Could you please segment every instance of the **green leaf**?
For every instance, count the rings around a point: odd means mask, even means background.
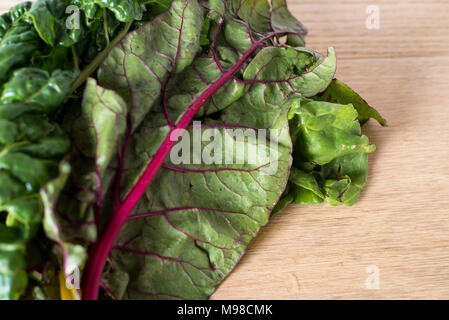
[[[11,78],[3,87],[3,92],[0,99],[0,212],[6,216],[5,222],[0,222],[0,298],[7,299],[16,299],[24,293],[27,281],[25,257],[26,253],[25,249],[28,243],[34,236],[41,223],[43,214],[42,206],[39,194],[41,188],[52,179],[58,175],[58,167],[60,159],[66,155],[70,147],[70,142],[67,136],[58,125],[49,120],[47,115],[55,110],[62,102],[69,92],[78,72],[55,70],[51,76],[45,71],[31,68],[24,68],[15,72]],[[15,233],[22,235],[17,247],[12,247],[5,236]],[[11,248],[8,252],[5,248]]]
[[[306,28],[291,14],[287,7],[285,0],[272,0],[270,4],[267,0],[228,0],[223,6],[223,1],[209,1],[208,5],[211,10],[210,14],[213,16],[218,12],[228,11],[226,13],[240,20],[240,23],[247,26],[256,33],[265,33],[273,31],[278,32],[283,31],[288,32],[287,37],[287,44],[294,46],[304,46],[304,37],[307,32]]]
[[[286,207],[295,201],[295,197],[293,193],[289,191],[289,185],[287,185],[287,187],[282,196],[276,205],[272,212],[271,216],[273,216],[278,213],[285,209]]]
[[[188,2],[184,4],[177,1],[172,3],[172,9],[163,15],[168,23],[158,20],[143,26],[139,29],[139,33],[129,34],[127,38],[114,49],[99,70],[98,79],[103,86],[116,90],[126,101],[131,101],[131,95],[135,95],[133,99],[142,101],[142,104],[132,104],[132,115],[135,128],[139,125],[152,106],[160,97],[164,80],[170,75],[172,69],[175,74],[179,73],[192,63],[199,48],[199,39],[203,21],[200,7],[185,12],[186,17],[184,22],[181,18],[183,11],[183,5],[189,4],[188,8],[195,7]],[[116,67],[118,59],[123,59],[123,69],[118,71]],[[183,32],[179,41],[179,30],[182,26]],[[128,81],[130,81],[129,86],[135,87],[135,91],[128,88]],[[145,33],[149,34],[148,39],[140,35]],[[148,82],[147,88],[141,85]]]
[[[13,24],[18,22],[24,18],[29,10],[32,4],[32,2],[31,1],[27,1],[18,4],[10,8],[9,12],[8,13],[3,15],[2,17],[4,18],[9,17],[10,20]]]
[[[66,27],[66,21],[69,16],[66,12],[66,6],[62,1],[48,0],[36,0],[32,5],[26,17],[30,21],[33,23],[35,29],[43,41],[50,46],[60,45],[65,46],[71,46],[78,41],[81,35],[81,30],[76,28],[70,29]]]
[[[34,68],[25,68],[15,71],[10,80],[4,86],[3,92],[0,98],[1,103],[37,104],[45,108],[45,113],[50,113],[62,103],[70,91],[72,85],[79,75],[79,71],[69,71],[55,70],[51,75],[46,71]]]
[[[87,251],[85,247],[81,245],[73,244],[64,237],[64,232],[61,228],[61,218],[57,213],[56,204],[66,183],[71,171],[70,165],[66,162],[62,161],[59,168],[59,174],[56,178],[49,182],[41,189],[40,194],[43,202],[44,210],[43,227],[47,236],[57,244],[57,246],[53,251],[57,253],[59,256],[60,261],[63,261],[63,271],[66,277],[70,275],[77,270],[79,271],[84,264],[87,257]],[[78,296],[80,296],[80,292],[78,292]]]
[[[27,11],[31,3],[26,3],[12,8],[9,12],[0,16],[0,84],[2,84],[7,78],[10,72],[15,68],[26,64],[38,47],[40,41],[38,36],[33,27],[25,22],[23,22],[23,17]]]
[[[77,6],[86,12],[87,17],[94,18],[98,8],[105,8],[112,11],[114,14],[116,19],[122,22],[129,22],[133,20],[138,20],[142,19],[143,13],[140,1],[138,0],[73,0],[73,4]]]
[[[264,106],[260,98],[263,93],[258,85],[247,88],[250,92],[225,109],[220,120],[204,118],[205,126],[210,125],[219,133],[223,157],[230,152],[228,130],[233,124],[248,127],[279,129],[279,133],[262,141],[240,141],[235,137],[236,148],[247,149],[254,143],[261,143],[261,147],[269,148],[275,139],[280,147],[273,159],[265,155],[270,154],[272,158],[275,150],[262,150],[264,155],[253,164],[227,165],[222,164],[200,165],[177,165],[167,159],[160,171],[120,233],[111,257],[111,262],[115,269],[105,273],[104,278],[115,298],[147,299],[158,298],[169,298],[202,299],[208,297],[227,274],[233,269],[249,242],[267,221],[271,210],[283,190],[291,160],[291,146],[287,128],[287,108],[282,107],[286,98],[281,96],[277,106],[273,105],[264,119],[256,119],[250,116],[241,118],[242,110],[250,108],[258,109]],[[147,163],[150,159],[140,150],[154,150],[150,136],[154,123],[149,118],[134,135],[136,145],[132,145],[126,164],[124,181],[134,181],[132,168],[139,163]],[[276,161],[279,165],[272,173],[268,169]],[[204,154],[206,146],[199,151]],[[228,119],[238,119],[237,123]],[[168,276],[174,281],[166,281]],[[124,191],[129,188],[123,184]],[[154,274],[149,278],[148,273]]]
[[[326,90],[317,98],[322,101],[341,104],[352,104],[358,113],[358,119],[362,124],[372,118],[378,121],[382,125],[386,125],[386,121],[381,115],[356,93],[342,82],[336,79],[334,79]]]
[[[253,59],[243,75],[244,80],[266,83],[277,82],[281,84],[284,90],[291,91],[302,95],[306,97],[310,97],[325,90],[330,83],[336,70],[336,57],[334,48],[328,48],[328,56],[324,57],[308,49],[302,48],[284,48],[270,47],[264,49]]]
[[[65,210],[64,218],[56,214],[59,219],[59,225],[64,230],[63,234],[65,238],[70,240],[83,238],[89,241],[95,241],[97,234],[96,222],[98,208],[96,204],[103,199],[107,190],[114,181],[110,178],[102,179],[110,165],[116,166],[117,150],[121,149],[126,131],[128,107],[121,97],[113,91],[99,87],[94,79],[89,79],[86,86],[81,110],[76,110],[66,115],[65,124],[67,129],[71,134],[74,144],[80,152],[72,155],[71,162],[72,170],[77,173],[72,175],[67,186],[59,196],[59,211]]]
[[[43,205],[45,205],[46,219],[44,224],[48,237],[57,242],[54,251],[64,263],[64,270],[67,275],[86,258],[85,248],[69,241],[71,237],[65,237],[63,231],[52,227],[59,226],[62,218],[59,214],[51,216],[48,212],[54,209],[56,200],[59,199],[60,190],[54,190],[56,183],[59,189],[65,184],[64,172],[59,173],[59,163],[62,157],[66,156],[70,146],[68,138],[57,125],[48,119],[65,101],[79,72],[73,69],[91,62],[92,58],[82,53],[92,48],[92,39],[99,39],[98,30],[89,29],[88,34],[83,24],[79,34],[65,28],[65,6],[68,2],[52,1],[48,0],[29,3],[21,9],[14,8],[0,19],[1,33],[0,59],[3,51],[8,59],[0,68],[5,66],[5,81],[12,70],[22,64],[32,64],[43,69],[29,67],[16,70],[8,82],[1,87],[2,91],[0,101],[0,183],[0,211],[5,217],[6,227],[23,229],[25,234],[24,245],[31,240],[39,242],[34,236],[41,223],[43,212]],[[26,33],[16,29],[20,27],[34,35],[35,45],[27,52],[14,51],[19,46],[11,47],[16,32],[26,40]],[[48,293],[46,287],[50,286],[53,292],[54,281],[50,280],[51,284],[41,283],[42,288],[35,287],[33,291],[36,296],[45,297]],[[107,29],[112,37],[118,25],[114,19],[109,19]],[[85,225],[90,237],[95,239],[96,233],[95,226]],[[24,293],[21,289],[10,293],[16,297]],[[21,62],[7,67],[22,54]],[[43,46],[38,37],[44,39],[48,46]],[[81,33],[84,37],[82,43],[77,42]],[[95,48],[101,50],[106,46],[102,43]],[[4,292],[15,289],[5,285]],[[105,30],[101,21],[96,24],[101,26],[101,33]],[[15,254],[24,257],[26,253],[22,252]],[[61,46],[76,45],[70,49]],[[42,205],[40,196],[45,200]],[[48,184],[55,177],[59,178]],[[113,39],[112,44],[119,40]],[[59,67],[70,70],[60,70]]]
[[[67,5],[74,4],[69,1],[49,0],[39,0],[18,5],[0,17],[0,203],[1,225],[8,229],[15,228],[24,234],[22,241],[23,248],[33,239],[42,221],[44,204],[46,220],[44,224],[48,237],[57,242],[54,251],[64,263],[64,271],[69,274],[75,265],[79,266],[85,258],[85,248],[71,242],[72,238],[66,237],[61,229],[55,229],[63,219],[58,213],[53,216],[48,212],[54,212],[56,202],[67,179],[64,165],[59,167],[60,160],[67,155],[70,146],[68,138],[57,125],[49,119],[65,101],[80,73],[75,70],[90,63],[108,44],[109,36],[113,45],[121,39],[112,39],[120,29],[120,21],[115,19],[114,14],[124,21],[139,19],[141,15],[141,5],[136,1],[100,1],[95,5],[109,10],[103,15],[94,17],[89,26],[81,22],[81,29],[68,29],[65,24],[69,14],[65,12]],[[25,269],[25,264],[17,263],[17,270],[10,276],[6,268],[4,272],[10,278],[2,278],[0,282],[1,297],[17,298],[25,291],[26,279],[20,282]],[[24,259],[26,254],[25,249],[8,254],[0,253],[0,260],[7,264],[6,255],[11,259]],[[86,224],[87,239],[94,239],[96,235],[96,226]],[[84,72],[94,72],[96,67],[90,65]],[[160,8],[164,3],[152,3],[154,8]],[[81,16],[88,15],[82,7]],[[115,127],[111,125],[110,130],[115,132]],[[105,141],[110,149],[111,142]],[[102,114],[97,120],[103,121]],[[28,66],[22,69],[16,69],[23,66]],[[128,31],[129,23],[124,32]],[[40,196],[46,201],[41,202]]]
[[[225,5],[228,11],[230,12],[241,21],[243,21],[248,24],[249,27],[256,32],[266,33],[272,30],[270,23],[270,16],[271,14],[269,2],[265,0],[232,0],[230,1],[226,1]]]
[[[318,184],[313,174],[303,172],[303,171],[293,167],[292,166],[289,179],[294,185],[292,188],[294,189],[293,193],[295,194],[295,203],[300,204],[313,204],[322,202],[325,197],[325,195]]]
[[[0,18],[0,40],[3,38],[13,24],[17,24],[25,15],[28,11],[31,6],[32,3],[28,1],[29,2],[24,2],[10,8],[10,10],[6,13],[1,15]]]
[[[101,281],[105,295],[115,299],[206,299],[236,265],[250,242],[267,222],[274,207],[275,212],[289,203],[317,203],[324,200],[332,204],[353,204],[366,180],[366,158],[373,148],[361,134],[356,111],[352,106],[310,100],[326,90],[334,77],[337,59],[333,48],[324,56],[302,47],[305,28],[288,12],[284,1],[245,0],[216,1],[174,0],[166,12],[128,35],[114,46],[98,71],[97,80],[88,79],[81,108],[68,108],[64,115],[64,126],[74,142],[69,166],[65,161],[50,175],[36,182],[52,180],[41,191],[44,207],[44,227],[48,237],[54,241],[66,273],[84,264],[86,245],[95,242],[84,272],[88,290],[99,283],[89,283],[92,268],[99,265],[102,272],[104,257],[109,257]],[[255,163],[180,163],[159,153],[172,148],[167,138],[179,127],[187,129],[189,150],[198,155],[210,151],[211,143],[194,147],[195,126],[187,126],[194,119],[220,136],[212,144],[220,148],[213,154],[222,158],[231,153],[231,148],[226,142],[232,141],[242,150],[260,146],[263,151]],[[112,1],[82,1],[84,13],[97,23]],[[248,136],[241,138],[228,135],[233,128],[248,129],[279,129],[261,140]],[[5,145],[15,141],[15,132],[10,122],[0,123]],[[101,246],[111,227],[119,231],[111,252]],[[2,113],[11,117],[21,117],[37,106],[25,106],[22,113],[9,106]],[[143,190],[134,204],[127,207],[128,200],[135,190]],[[292,144],[294,148],[295,165],[288,180],[292,159]],[[48,83],[54,75],[46,74],[41,83]],[[287,35],[287,44],[279,44],[283,35]],[[116,222],[116,217],[123,218],[124,226]],[[146,174],[152,170],[155,175],[149,179]],[[129,9],[122,20],[130,18]],[[287,192],[279,199],[288,184]]]
[[[141,22],[136,22],[138,23],[142,23],[150,21],[157,16],[168,10],[173,0],[139,0],[142,5],[144,5],[145,10]]]
[[[27,275],[25,270],[26,266],[25,258],[25,247],[23,235],[18,228],[8,228],[0,223],[0,300],[15,300],[19,298],[21,294],[25,291],[27,283]]]
[[[333,205],[337,205],[343,203],[350,206],[356,203],[360,195],[360,193],[366,182],[368,169],[368,153],[362,152],[357,152],[359,153],[350,154],[334,160],[323,168],[326,177],[325,188],[326,191],[329,196],[325,200]],[[339,182],[343,180],[343,184]]]
[[[291,114],[297,117],[300,131],[296,144],[298,147],[298,151],[302,158],[314,163],[322,165],[326,164],[338,157],[357,152],[370,152],[374,151],[374,147],[369,145],[367,136],[361,135],[360,125],[357,120],[357,112],[352,105],[341,105],[309,100],[300,100],[292,107]]]
[[[352,205],[358,200],[361,190],[366,183],[368,164],[368,153],[375,151],[375,146],[368,143],[368,138],[361,134],[360,124],[357,120],[358,113],[352,105],[340,105],[319,101],[315,101],[301,98],[293,102],[289,117],[290,121],[291,132],[294,136],[294,167],[291,172],[290,180],[294,185],[284,197],[293,197],[295,202],[301,204],[311,204],[325,201],[333,205],[345,204]]]
[[[38,195],[39,189],[57,173],[57,159],[68,153],[69,143],[68,139],[57,126],[49,122],[45,117],[31,113],[23,113],[17,116],[13,116],[9,113],[9,117],[0,119],[0,212],[6,215],[5,223],[0,222],[0,298],[16,299],[24,292],[27,281],[25,259],[25,245],[34,235],[42,218],[42,209]],[[3,237],[13,233],[21,235],[16,247],[11,246],[10,241]],[[8,107],[8,105],[0,105],[0,110]]]
[[[271,15],[271,25],[275,31],[288,30],[295,32],[287,35],[287,44],[297,47],[306,45],[304,38],[307,33],[307,29],[291,14],[287,7],[286,0],[273,0],[272,3],[273,8]]]

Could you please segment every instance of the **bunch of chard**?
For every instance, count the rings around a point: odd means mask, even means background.
[[[278,212],[290,203],[311,204],[326,202],[332,205],[354,205],[367,179],[368,154],[376,149],[361,132],[361,125],[372,117],[385,126],[385,120],[359,96],[343,83],[335,79],[336,55],[332,46],[324,56],[305,47],[306,28],[289,12],[285,0],[38,0],[17,5],[0,17],[0,299],[32,298],[37,299],[207,299],[241,259],[249,243],[269,220],[270,214]],[[233,148],[248,150],[255,147],[261,150],[253,162],[237,161]],[[181,141],[194,158],[208,161],[181,161],[172,155],[185,150],[177,145]],[[214,135],[195,144],[197,123]],[[232,135],[236,132],[266,132],[256,139],[250,135]]]

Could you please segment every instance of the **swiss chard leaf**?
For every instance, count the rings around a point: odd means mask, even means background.
[[[254,86],[249,94],[254,94],[253,100],[246,95],[226,109],[219,121],[203,118],[206,128],[209,122],[221,139],[213,142],[221,151],[220,158],[230,153],[233,146],[228,140],[234,141],[236,148],[249,149],[252,144],[258,143],[263,155],[253,164],[227,165],[223,164],[199,165],[177,165],[167,159],[143,197],[119,234],[111,255],[111,263],[115,268],[105,275],[106,280],[117,273],[128,275],[126,283],[105,284],[115,297],[136,299],[163,298],[203,299],[208,297],[214,289],[234,267],[250,241],[267,221],[271,209],[277,201],[285,183],[291,161],[291,148],[287,124],[287,108],[283,108],[283,96],[272,108],[264,119],[255,119],[249,115],[242,118],[242,108],[249,102],[254,109],[262,107],[257,96],[263,94]],[[278,136],[267,137],[267,141],[241,140],[227,136],[232,125],[248,127],[278,129]],[[279,147],[276,153],[271,144],[275,140]],[[203,154],[208,151],[205,146],[197,151]],[[175,281],[163,281],[169,274]],[[224,119],[239,118],[237,123]],[[190,146],[193,152],[195,142],[191,141]],[[194,136],[193,129],[189,129],[190,137]],[[149,144],[144,150],[151,150]],[[277,167],[270,172],[270,166]],[[155,275],[148,278],[148,273]],[[136,268],[142,272],[135,273]]]
[[[203,7],[196,0],[173,1],[167,12],[130,34],[113,49],[99,70],[98,83],[91,79],[87,87],[81,112],[67,115],[67,127],[78,151],[72,161],[73,173],[60,197],[59,206],[63,206],[65,215],[61,223],[72,225],[71,234],[65,236],[75,242],[74,234],[91,241],[94,230],[87,232],[85,228],[100,228],[100,237],[92,247],[83,278],[85,299],[95,297],[103,260],[108,257],[109,245],[115,248],[109,260],[111,272],[103,274],[103,287],[114,297],[156,298],[161,297],[206,298],[231,270],[261,226],[265,224],[286,183],[291,161],[287,119],[290,98],[294,95],[313,96],[324,90],[332,80],[335,70],[335,52],[330,48],[328,58],[306,49],[283,47],[276,44],[276,37],[285,34],[303,35],[296,24],[283,30],[273,30],[270,24],[270,7],[262,1],[253,3],[257,8],[257,14],[251,11],[245,2],[205,2]],[[186,129],[194,117],[215,128],[225,137],[228,129],[237,126],[258,129],[279,128],[279,135],[267,137],[262,146],[276,140],[280,151],[275,158],[261,158],[255,165],[205,165],[179,166],[164,159],[174,144],[170,137],[176,129]],[[202,17],[208,17],[210,50],[201,53],[201,36],[204,32]],[[130,218],[114,243],[115,236],[130,213]],[[277,163],[277,169],[270,173],[265,167]],[[251,145],[251,141],[237,141],[244,147]],[[212,189],[218,196],[205,197]],[[64,195],[76,194],[76,200]],[[152,279],[147,273],[158,274]],[[180,294],[178,285],[185,289]],[[265,18],[257,20],[262,12]],[[168,277],[174,281],[161,280]]]

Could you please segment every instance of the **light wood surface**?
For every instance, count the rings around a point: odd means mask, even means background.
[[[308,206],[292,206],[272,219],[255,240],[235,270],[214,294],[213,299],[411,299],[449,298],[449,0],[340,0],[287,0],[293,13],[309,28],[308,46],[321,52],[331,45],[336,47],[339,60],[337,76],[356,90],[381,112],[389,122],[389,127],[383,128],[370,120],[364,130],[378,149],[370,158],[369,181],[360,201],[354,207]],[[370,5],[378,5],[380,9],[380,30],[369,30],[365,27],[366,9]],[[380,289],[366,289],[367,267],[378,266],[380,281]],[[20,1],[1,0],[0,11]]]

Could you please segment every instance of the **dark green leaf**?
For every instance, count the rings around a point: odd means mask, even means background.
[[[60,45],[65,46],[71,46],[79,40],[81,35],[81,30],[77,28],[68,29],[66,23],[69,16],[66,12],[66,6],[62,1],[48,0],[36,0],[32,5],[27,15],[27,19],[33,23],[34,27],[44,42],[50,46]]]
[[[122,22],[129,22],[133,20],[138,20],[142,19],[143,13],[142,9],[141,4],[138,0],[73,0],[73,4],[78,6],[78,7],[86,12],[87,17],[94,18],[97,12],[97,8],[105,8],[112,11],[115,15],[116,19]]]
[[[55,110],[64,100],[69,93],[72,85],[79,75],[79,71],[69,71],[55,70],[51,75],[46,71],[34,68],[25,68],[15,71],[10,80],[4,86],[3,92],[0,98],[0,103],[5,103],[35,104],[44,108],[43,111],[48,114]]]
[[[25,291],[27,283],[27,275],[25,270],[26,266],[25,258],[25,243],[22,232],[17,228],[9,228],[0,223],[0,300],[14,300],[19,298],[21,294]],[[0,186],[1,191],[2,186]]]
[[[25,3],[12,8],[9,12],[0,16],[0,84],[2,84],[7,78],[11,70],[16,67],[25,65],[29,60],[34,52],[38,47],[40,41],[38,36],[33,27],[25,22],[22,21],[25,14],[30,6],[30,3]]]
[[[0,299],[16,299],[25,292],[27,281],[25,257],[26,253],[25,249],[28,243],[34,236],[40,225],[43,214],[42,205],[39,196],[40,189],[58,174],[59,160],[66,155],[70,147],[70,143],[68,138],[57,125],[48,119],[48,114],[52,113],[63,101],[69,92],[71,86],[78,74],[78,71],[67,71],[55,70],[52,75],[43,70],[32,68],[24,68],[16,71],[8,82],[3,86],[3,90],[0,100],[0,212],[6,215],[5,223],[0,222]],[[17,246],[13,247],[10,242],[11,234],[20,234],[20,238],[14,240]]]

